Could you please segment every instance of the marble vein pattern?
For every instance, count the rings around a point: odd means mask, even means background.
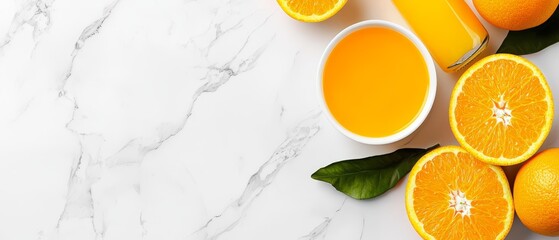
[[[322,221],[319,225],[312,229],[312,231],[308,234],[298,239],[303,240],[308,240],[325,239],[327,232],[327,230],[334,216],[329,216],[331,217],[325,217],[323,223]],[[338,213],[343,207],[345,203],[346,199],[344,199],[344,200],[339,208],[335,211],[334,215]]]
[[[311,138],[319,131],[318,122],[319,113],[313,113],[309,118],[304,120],[300,124],[290,131],[288,137],[274,152],[268,161],[265,162],[250,178],[248,183],[241,196],[233,202],[220,214],[212,218],[198,231],[205,235],[204,239],[216,239],[223,233],[233,229],[245,214],[250,205],[273,180],[287,162],[297,157]]]
[[[75,44],[74,49],[71,54],[71,58],[69,66],[66,75],[65,75],[60,87],[61,91],[59,95],[62,96],[64,95],[64,87],[68,78],[70,78],[75,59],[77,55],[84,45],[87,40],[99,32],[100,29],[107,18],[111,15],[112,11],[116,6],[120,0],[116,0],[105,8],[103,13],[101,17],[89,25],[85,28],[83,30]]]
[[[50,25],[51,21],[50,14],[50,8],[55,0],[48,0],[44,1],[40,0],[34,1],[22,1],[20,8],[15,13],[11,22],[9,25],[8,30],[0,40],[0,49],[6,45],[10,43],[14,35],[18,33],[25,25],[29,25],[33,28],[32,33],[33,40],[36,42],[43,33],[47,30]]]
[[[277,43],[273,20],[277,22],[277,9],[254,1],[171,1],[167,2],[118,0],[89,1],[39,0],[4,3],[2,15],[11,15],[12,19],[2,19],[0,31],[0,75],[3,80],[1,126],[3,131],[1,155],[3,167],[14,165],[2,180],[18,175],[15,180],[26,179],[22,185],[2,188],[5,195],[14,196],[1,202],[3,206],[16,205],[11,211],[4,206],[0,223],[14,226],[0,230],[0,239],[216,239],[237,226],[260,194],[271,185],[287,163],[297,158],[320,129],[320,114],[312,101],[297,105],[285,100],[291,87],[286,83],[298,78],[294,72],[301,71],[296,62],[301,58],[297,48]],[[204,186],[212,166],[231,159],[212,173],[218,176],[215,183]],[[17,173],[31,164],[44,167],[26,174]],[[246,165],[229,176],[226,167]],[[269,74],[271,64],[284,64],[280,70]],[[239,86],[232,86],[220,93],[231,81],[240,82]],[[218,197],[199,189],[225,193]],[[203,156],[208,150],[219,154],[212,157]],[[260,146],[264,150],[250,151],[253,146]],[[238,133],[228,132],[231,127],[240,129]],[[169,208],[164,205],[169,202],[179,205]],[[213,163],[203,164],[204,158],[210,158]],[[262,132],[271,127],[276,128],[271,132]],[[234,143],[222,142],[229,137]],[[203,198],[220,199],[212,202]],[[18,204],[19,197],[27,199]],[[42,177],[48,180],[38,184]]]

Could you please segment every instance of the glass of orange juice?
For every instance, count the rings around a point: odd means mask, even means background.
[[[393,0],[393,2],[403,16],[414,31],[428,48],[433,57],[442,69],[447,72],[456,71],[476,57],[481,52],[485,49],[489,38],[488,33],[464,0]]]
[[[363,143],[372,144],[386,144],[396,142],[408,136],[418,128],[428,115],[435,98],[437,81],[434,63],[427,49],[417,37],[410,31],[400,26],[390,22],[381,20],[369,20],[352,25],[340,32],[330,43],[322,56],[318,72],[319,94],[321,105],[328,118],[339,131],[350,138]]]

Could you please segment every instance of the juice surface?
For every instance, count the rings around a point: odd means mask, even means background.
[[[393,2],[415,32],[427,47],[433,57],[443,70],[450,71],[449,67],[461,59],[465,54],[474,49],[480,48],[488,33],[464,0],[393,0]]]
[[[400,131],[409,125],[418,115],[427,97],[429,82],[428,69],[423,57],[413,43],[404,36],[396,31],[380,27],[370,27],[355,31],[344,38],[333,49],[325,64],[323,75],[323,91],[327,107],[338,122],[348,130],[358,135],[369,137],[383,137],[391,135]]]

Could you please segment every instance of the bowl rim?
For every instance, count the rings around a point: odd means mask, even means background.
[[[337,34],[329,43],[321,56],[317,75],[319,103],[322,110],[326,115],[330,122],[335,128],[346,136],[358,142],[373,145],[382,145],[396,142],[408,136],[417,130],[427,117],[434,103],[437,87],[437,79],[435,65],[432,57],[426,47],[416,35],[409,30],[395,23],[384,20],[366,20],[354,24],[346,28]],[[327,105],[324,97],[323,86],[323,74],[326,61],[328,57],[334,48],[343,38],[356,31],[367,27],[381,27],[393,30],[401,34],[411,41],[420,52],[427,66],[429,77],[429,86],[427,96],[418,116],[414,119],[412,123],[397,133],[383,137],[370,137],[359,135],[350,131],[343,126],[334,118]]]

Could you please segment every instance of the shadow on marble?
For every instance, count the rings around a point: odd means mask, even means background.
[[[344,28],[353,24],[367,19],[364,10],[364,3],[361,1],[357,1],[348,1],[344,7],[335,15],[329,19],[323,22],[318,23],[319,28],[323,28],[334,29]]]

